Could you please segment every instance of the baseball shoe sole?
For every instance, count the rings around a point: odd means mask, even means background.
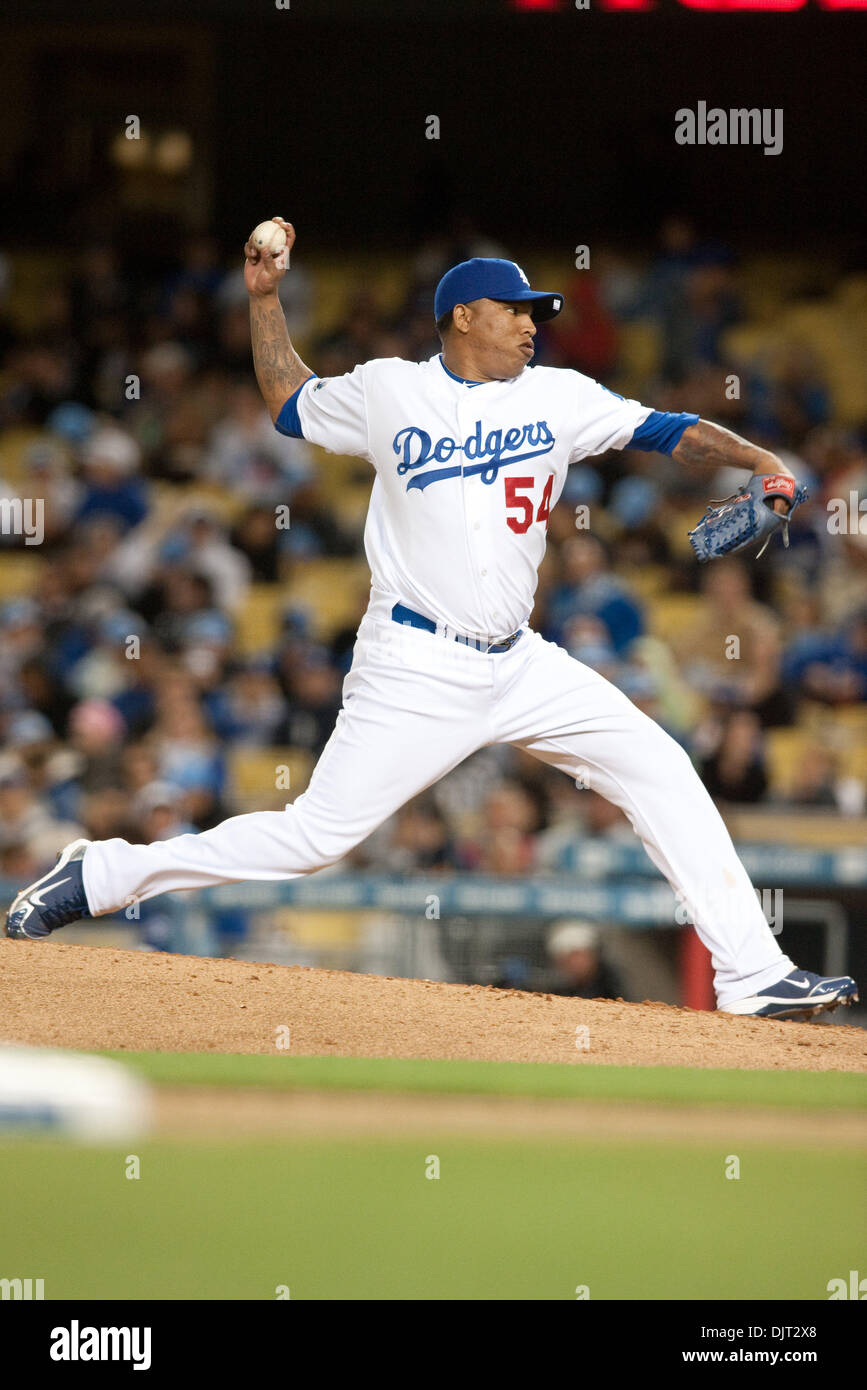
[[[760,991],[755,995],[723,1006],[720,1011],[738,1015],[781,1019],[796,1018],[808,1020],[822,1012],[829,1012],[841,1005],[852,1005],[859,1001],[858,986],[852,977],[823,977],[811,972],[795,970],[773,986]]]
[[[20,892],[13,902],[7,915],[5,928],[6,936],[13,939],[30,940],[42,939],[71,922],[91,915],[83,884],[82,858],[91,841],[84,839],[78,839],[65,846],[52,870]]]

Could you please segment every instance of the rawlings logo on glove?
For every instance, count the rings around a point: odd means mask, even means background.
[[[696,528],[688,535],[699,562],[704,562],[745,548],[754,542],[765,539],[755,558],[762,556],[775,531],[782,530],[784,545],[789,546],[788,525],[795,508],[807,498],[807,489],[788,474],[755,475],[741,492],[708,509]],[[773,503],[778,496],[789,502],[788,512],[784,515],[774,511]]]

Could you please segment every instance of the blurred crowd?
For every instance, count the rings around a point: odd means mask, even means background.
[[[44,542],[33,548],[11,533],[0,534],[0,580],[17,557],[39,557],[32,582],[0,597],[0,876],[27,881],[75,834],[148,841],[214,825],[236,810],[226,758],[234,747],[294,746],[317,757],[332,730],[352,649],[353,623],[322,641],[309,610],[287,602],[273,647],[241,657],[236,640],[252,585],[288,586],[313,558],[362,555],[361,529],[329,506],[318,452],[274,432],[254,384],[242,273],[208,238],[194,238],[170,272],[143,278],[109,246],[91,246],[39,293],[33,321],[23,328],[4,308],[14,287],[15,261],[0,264],[0,496],[44,499]],[[643,263],[600,249],[590,270],[575,270],[562,315],[538,331],[536,362],[577,368],[658,408],[697,411],[778,452],[811,490],[792,526],[790,549],[775,544],[759,566],[733,559],[700,571],[680,541],[711,497],[731,493],[739,477],[693,478],[670,459],[625,451],[575,468],[553,514],[533,625],[612,680],[686,746],[719,802],[863,811],[864,789],[833,745],[815,742],[782,800],[768,775],[767,732],[796,726],[807,706],[835,711],[867,702],[867,534],[829,531],[827,499],[867,493],[866,433],[835,421],[828,382],[807,345],[793,342],[780,361],[733,363],[726,357],[726,332],[743,320],[737,260],[727,247],[701,239],[686,220],[670,219]],[[395,871],[418,868],[514,874],[556,868],[570,839],[589,834],[633,840],[623,816],[599,797],[510,749],[487,749],[380,830],[353,856],[356,864]],[[350,293],[338,321],[318,327],[315,276],[299,261],[282,284],[290,332],[315,372],[332,376],[374,356],[429,357],[439,350],[432,318],[432,289],[445,267],[470,255],[513,254],[466,226],[415,256],[402,305],[385,311],[373,282]],[[625,380],[622,337],[635,323],[650,325],[661,347],[643,381]],[[655,602],[690,593],[702,597],[689,621],[664,641],[652,631]],[[730,400],[721,385],[729,371],[740,372],[741,392]],[[274,524],[280,506],[290,507],[291,526]],[[739,637],[736,659],[725,648],[726,633]]]

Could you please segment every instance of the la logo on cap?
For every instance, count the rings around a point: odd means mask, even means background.
[[[520,276],[521,279],[525,285],[529,288],[529,281],[526,275],[522,269],[516,263],[512,263]]]

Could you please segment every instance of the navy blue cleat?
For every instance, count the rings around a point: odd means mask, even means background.
[[[35,940],[47,937],[54,931],[74,921],[91,915],[83,886],[82,858],[91,841],[78,838],[65,847],[53,869],[17,895],[8,912],[5,927],[7,937],[24,940]]]
[[[839,1005],[849,1005],[859,1002],[857,982],[849,976],[823,977],[808,971],[794,970],[775,985],[759,991],[755,995],[724,1005],[721,1011],[739,1015],[770,1018],[799,1018],[808,1020],[817,1014],[835,1009]]]

